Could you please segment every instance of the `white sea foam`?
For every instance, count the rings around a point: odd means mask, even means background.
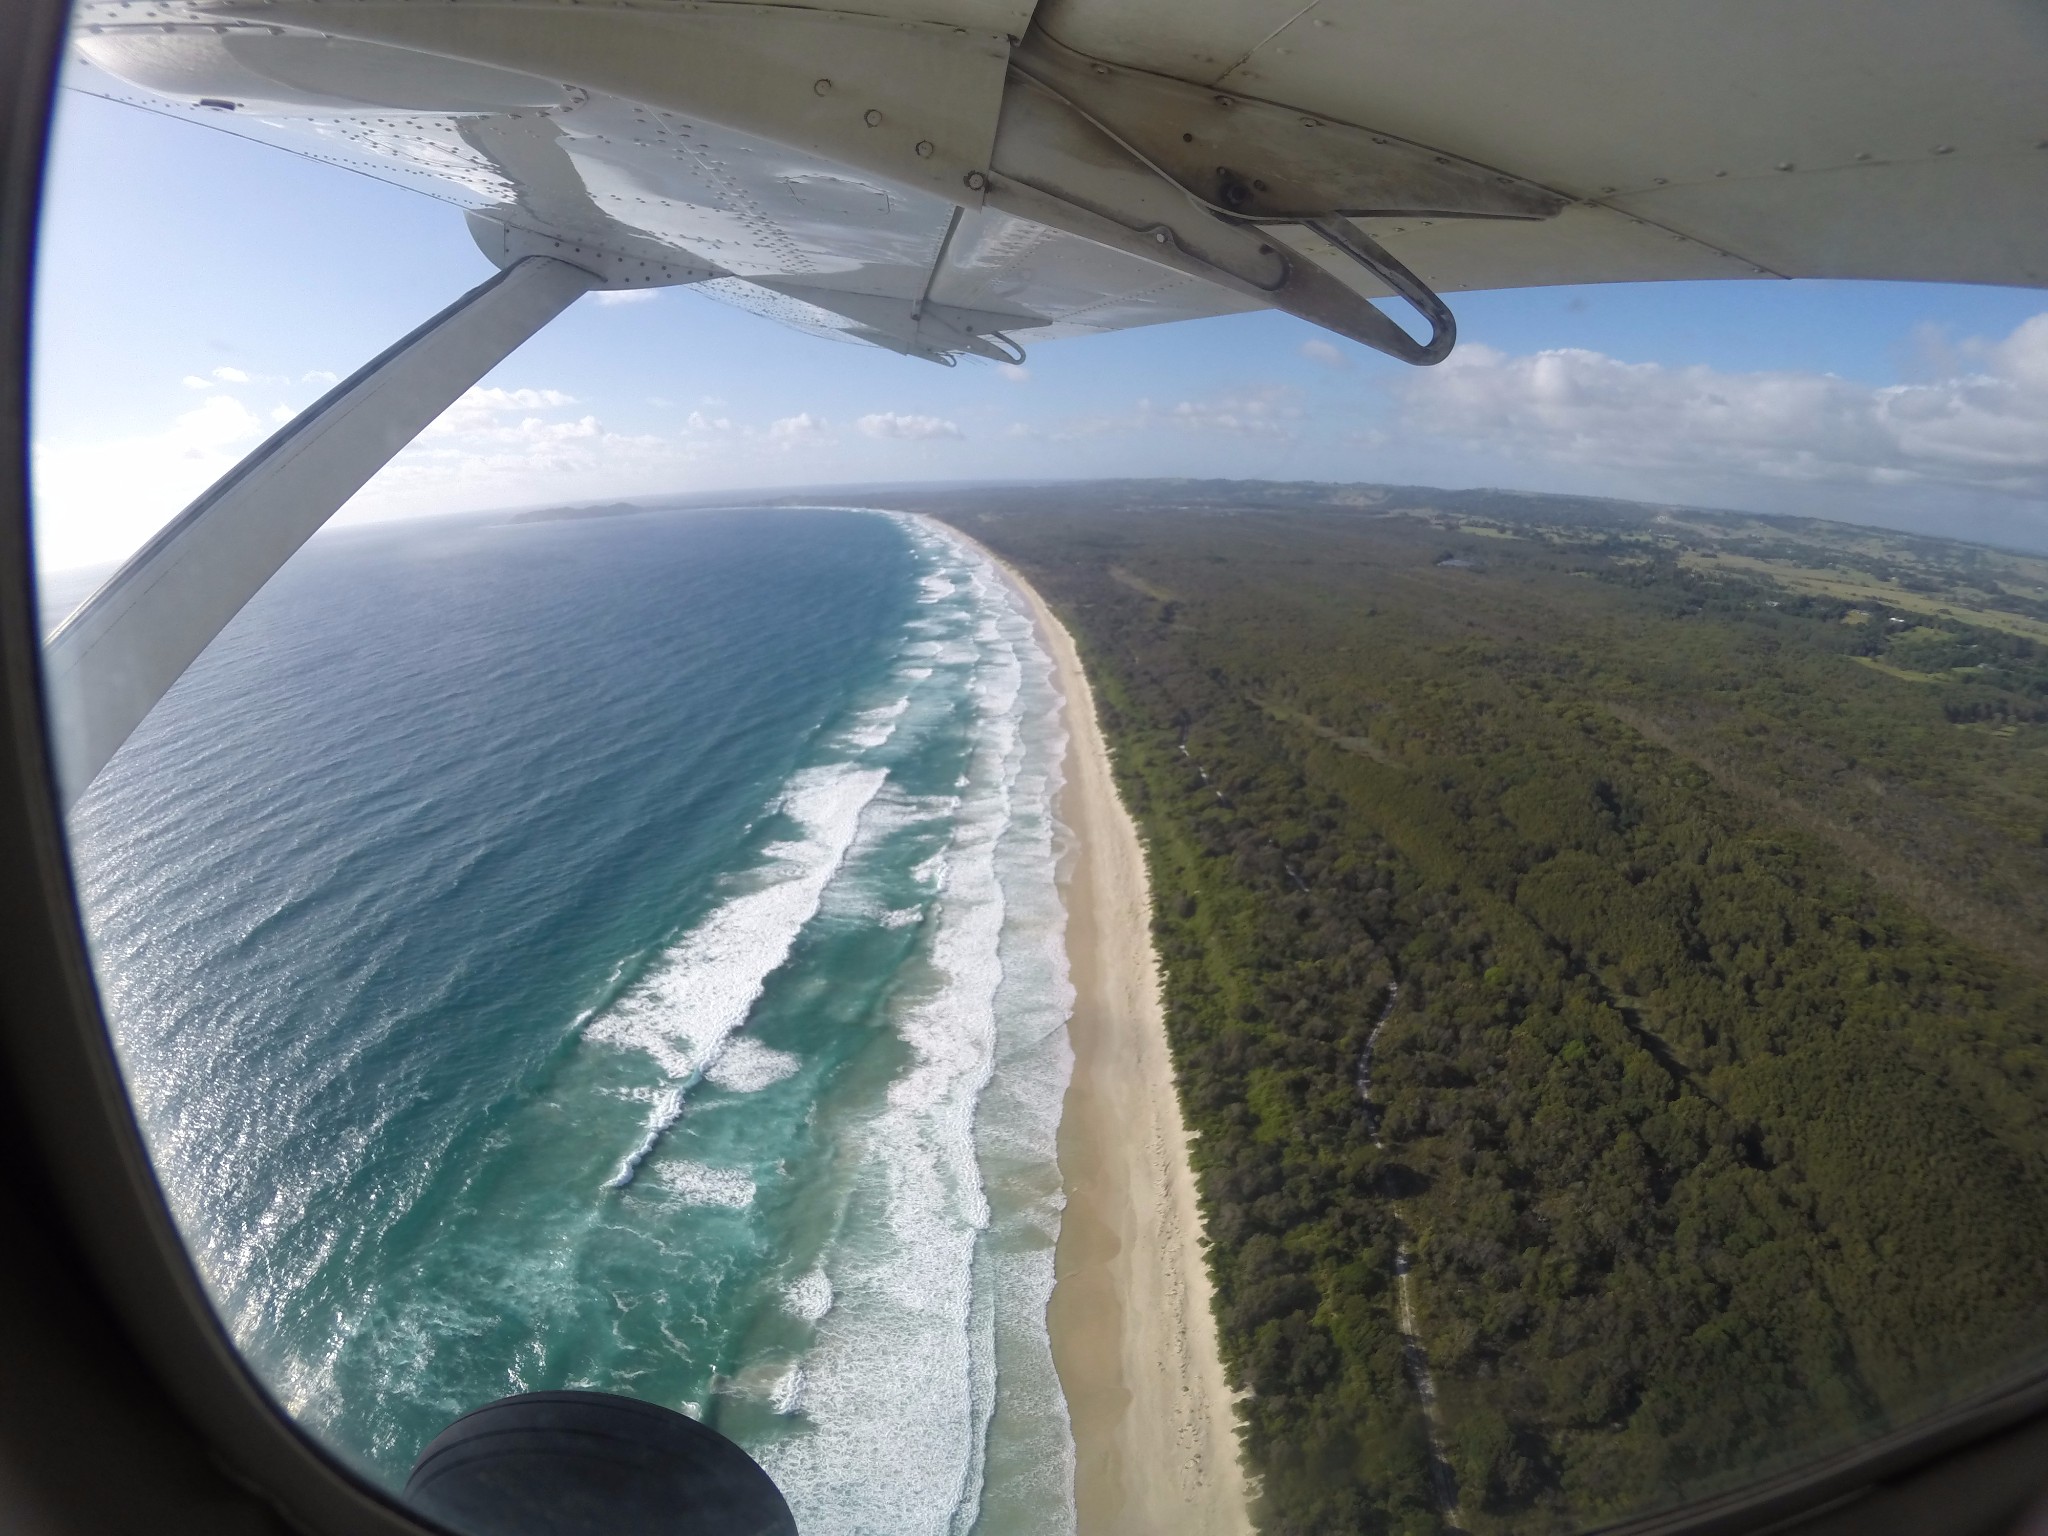
[[[768,1405],[779,1415],[789,1415],[798,1412],[802,1406],[806,1379],[804,1369],[800,1364],[792,1363],[771,1385],[767,1394]]]
[[[982,1514],[991,1525],[1072,1526],[1073,1440],[1044,1322],[1054,1282],[1055,1246],[1065,1201],[1057,1172],[1057,1131],[1073,1060],[1065,1026],[1074,1002],[1065,946],[1066,914],[1054,876],[1071,840],[1052,812],[1061,784],[1066,732],[1050,661],[1036,645],[1026,648],[1023,697],[1025,751],[1014,786],[1012,823],[998,850],[998,874],[1008,896],[1001,955],[1004,976],[995,1001],[999,1024],[998,1064],[977,1112],[977,1145],[984,1167],[995,1170],[990,1187],[999,1232],[1008,1232],[999,1254],[986,1249],[989,1357],[997,1362],[1005,1407],[1004,1434],[990,1438],[988,1490]]]
[[[929,667],[914,667],[900,670],[896,675],[902,680],[908,682],[916,682],[925,680],[933,676],[933,669]]]
[[[585,1029],[586,1039],[647,1054],[675,1087],[674,1101],[659,1101],[667,1116],[652,1119],[640,1145],[623,1160],[608,1187],[623,1188],[682,1110],[683,1098],[747,1019],[769,976],[784,962],[855,837],[862,813],[888,777],[884,769],[837,764],[799,771],[787,785],[777,808],[802,829],[802,839],[769,845],[759,867],[731,880],[732,893]]]
[[[681,1115],[684,1097],[680,1089],[667,1088],[651,1096],[650,1116],[641,1140],[624,1158],[607,1187],[622,1188],[631,1182],[641,1164],[652,1151],[662,1135]]]
[[[815,1323],[825,1317],[832,1307],[834,1295],[830,1280],[821,1266],[807,1272],[786,1286],[783,1293],[789,1312],[803,1321]]]
[[[903,908],[887,910],[878,919],[879,926],[889,930],[914,925],[924,917],[924,908],[917,905]]]
[[[1033,1529],[1071,1531],[1072,1443],[1043,1328],[1059,1202],[1052,1153],[1067,1062],[1063,1027],[1068,1006],[1050,810],[1062,742],[1045,659],[1029,623],[986,561],[911,524],[917,546],[948,573],[950,592],[933,604],[933,623],[946,622],[934,662],[965,667],[975,735],[947,846],[911,871],[935,896],[924,962],[892,999],[889,1017],[910,1056],[871,1114],[841,1127],[835,1143],[850,1186],[831,1258],[833,1281],[804,1370],[801,1402],[811,1433],[758,1447],[807,1531],[961,1536],[979,1520],[991,1458],[1003,1467],[1005,1501],[1024,1497]],[[1007,1190],[998,1211],[985,1185],[986,1151],[1028,1148],[1042,1193],[1030,1200]],[[990,1427],[998,1390],[1011,1391],[1010,1431],[992,1448]],[[985,1113],[999,1109],[1017,1126],[984,1127]],[[992,1089],[999,1061],[1021,1081]]]
[[[743,1093],[757,1092],[794,1075],[802,1066],[802,1058],[792,1053],[774,1049],[744,1035],[731,1038],[704,1072],[704,1080],[725,1090]]]
[[[757,1191],[753,1178],[735,1170],[716,1168],[689,1161],[660,1162],[651,1171],[651,1182],[688,1204],[742,1210],[752,1204]]]
[[[845,731],[843,739],[851,749],[859,751],[873,750],[887,744],[895,732],[898,722],[910,705],[910,698],[906,695],[890,704],[861,711],[854,718],[854,723]]]

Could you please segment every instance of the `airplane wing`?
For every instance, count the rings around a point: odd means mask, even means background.
[[[2048,76],[2048,12],[2002,0],[1873,0],[1851,12],[1741,0],[1462,0],[862,0],[849,11],[732,3],[582,5],[575,0],[160,0],[86,0],[76,15],[80,84],[431,192],[520,231],[721,269],[714,292],[809,330],[933,357],[1013,351],[983,338],[1029,332],[1033,341],[1273,305],[1347,332],[1371,325],[1347,299],[1400,290],[1377,251],[1432,291],[1677,278],[1824,276],[2035,284],[2048,280],[2048,127],[2038,83]]]
[[[1034,26],[1080,56],[1373,129],[1546,186],[1569,200],[1553,219],[1517,222],[1400,218],[1366,220],[1368,229],[1439,290],[1662,279],[1758,276],[1923,280],[2036,286],[2048,281],[2048,9],[2004,0],[1878,0],[1847,7],[1730,0],[1143,0],[1045,0]]]
[[[299,543],[463,388],[588,287],[692,284],[808,331],[948,363],[966,354],[1013,362],[1038,341],[1258,308],[1279,309],[1417,365],[1440,361],[1456,342],[1446,291],[1559,283],[1804,276],[2027,284],[2048,282],[2048,10],[2016,0],[1866,0],[1855,8],[1750,0],[840,0],[850,9],[715,0],[80,0],[72,34],[79,84],[440,195],[460,207],[500,273],[288,425],[176,521],[49,642],[66,795],[78,794],[170,680]],[[1394,296],[1428,328],[1417,336],[1372,302]]]
[[[471,213],[479,240],[502,257],[502,229],[651,263],[648,281],[663,281],[659,268],[714,269],[701,288],[729,303],[829,339],[865,343],[949,363],[961,351],[1009,362],[1020,351],[983,338],[1023,331],[1034,342],[1253,309],[1257,302],[1193,276],[991,208],[965,208],[932,192],[691,114],[517,72],[429,61],[416,79],[388,67],[397,50],[243,24],[185,23],[185,30],[91,18],[129,14],[118,0],[96,0],[81,12],[69,83],[76,89],[232,133],[443,199]]]

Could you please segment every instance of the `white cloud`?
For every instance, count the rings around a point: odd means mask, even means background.
[[[656,431],[621,431],[608,426],[591,405],[559,387],[497,385],[469,389],[373,478],[338,516],[344,522],[669,492],[688,486],[757,484],[777,472],[799,478],[857,468],[841,459],[849,437],[816,411],[750,421],[709,397],[697,409],[660,411]],[[197,399],[174,387],[169,400],[181,409],[165,431],[121,437],[38,442],[35,461],[38,562],[52,570],[116,559],[131,551],[292,414],[305,385],[271,394],[264,376],[231,390],[195,374],[205,393]],[[951,423],[890,414],[884,435],[909,438],[958,432]],[[265,386],[265,399],[246,403],[256,386]]]
[[[216,390],[223,386],[237,387],[253,384],[276,387],[291,385],[291,377],[282,375],[253,374],[244,369],[229,365],[213,367],[206,375],[194,374],[185,375],[182,380],[183,387],[195,391]],[[320,371],[304,375],[299,382],[324,382],[330,385],[337,380],[335,374]]]
[[[1273,388],[1211,401],[1181,401],[1166,412],[1166,419],[1181,429],[1206,434],[1224,434],[1247,437],[1286,439],[1294,437],[1305,412],[1292,400],[1290,391]]]
[[[550,410],[577,403],[574,396],[560,390],[523,388],[510,390],[497,387],[485,388],[472,386],[424,430],[422,437],[441,437],[502,429],[500,419],[506,412]]]
[[[301,377],[300,382],[330,387],[339,382],[340,375],[330,370],[319,369],[306,371]]]
[[[471,388],[379,474],[351,506],[356,515],[383,515],[574,498],[595,484],[667,474],[687,464],[693,452],[687,440],[612,431],[593,413],[568,410],[580,403],[574,395],[556,388]]]
[[[998,376],[1007,382],[1020,385],[1030,382],[1032,375],[1030,368],[1026,364],[997,364]]]
[[[808,411],[797,415],[778,419],[771,424],[768,435],[771,439],[786,445],[793,445],[823,441],[829,434],[827,425],[824,419],[813,417]]]
[[[566,392],[550,388],[544,389],[521,388],[513,389],[471,387],[461,399],[498,410],[513,408],[526,409],[553,408],[577,403],[576,397]]]
[[[207,391],[158,431],[111,438],[38,441],[34,452],[38,562],[51,570],[119,558],[132,550],[297,412],[295,400],[249,403],[240,397],[282,381],[223,367],[237,378],[219,382],[196,374],[182,381],[186,388]],[[359,494],[351,511],[428,511],[467,505],[532,501],[557,488],[573,496],[577,479],[644,469],[650,480],[688,464],[707,434],[685,432],[672,439],[611,433],[566,390],[492,387],[470,389]]]
[[[229,396],[218,395],[209,398],[199,407],[178,417],[173,430],[163,439],[186,459],[205,459],[260,432],[263,424],[245,405]]]
[[[1406,428],[1506,456],[1664,474],[1692,482],[1763,481],[1935,487],[2033,497],[2048,496],[2048,312],[2026,321],[2002,341],[1954,349],[1946,360],[1975,367],[1927,382],[1873,386],[1826,374],[1789,371],[1730,373],[1709,368],[1623,362],[1596,352],[1567,348],[1514,357],[1480,345],[1466,346],[1437,368],[1402,375],[1394,382]]]
[[[1042,426],[1018,422],[1006,428],[1005,437],[1042,437],[1056,441],[1137,435],[1166,429],[1202,435],[1262,439],[1277,442],[1295,440],[1308,417],[1296,399],[1296,391],[1283,386],[1270,386],[1207,400],[1183,400],[1167,407],[1142,396],[1130,410],[1073,416]]]
[[[573,395],[560,389],[524,387],[471,389],[377,477],[351,508],[356,517],[540,503],[584,497],[660,492],[708,474],[730,474],[735,466],[758,467],[765,449],[811,452],[833,440],[828,421],[807,411],[758,427],[712,409],[691,410],[682,421],[659,432],[625,433],[608,427]]]
[[[1333,368],[1346,368],[1350,366],[1350,358],[1332,342],[1319,338],[1312,338],[1303,342],[1299,349],[1301,356]]]
[[[125,556],[223,474],[266,434],[266,423],[234,397],[218,393],[176,416],[167,430],[124,438],[35,443],[33,466],[35,538],[38,563],[49,569],[91,564]]]
[[[865,435],[876,438],[919,440],[963,437],[960,428],[952,421],[929,415],[883,412],[866,415],[858,419],[856,426]]]
[[[605,290],[598,291],[595,296],[598,304],[607,307],[640,303],[654,300],[659,297],[659,289],[651,287]]]

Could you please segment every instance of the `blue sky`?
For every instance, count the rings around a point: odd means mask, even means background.
[[[969,361],[954,370],[808,337],[680,289],[625,303],[586,298],[507,361],[351,503],[342,521],[688,492],[912,480],[1182,475],[1375,481],[1576,491],[1840,517],[2048,549],[2048,293],[1935,285],[1759,282],[1552,289],[1456,296],[1461,349],[1438,370],[1411,370],[1280,314],[1242,316],[1043,345],[1021,371]],[[104,563],[129,552],[284,418],[490,272],[453,206],[207,129],[69,93],[60,114],[41,255],[34,410],[39,558],[48,570]]]

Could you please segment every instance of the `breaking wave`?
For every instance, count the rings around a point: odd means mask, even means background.
[[[887,778],[886,770],[836,763],[799,772],[775,809],[803,831],[800,838],[766,846],[761,864],[729,880],[735,890],[609,1009],[586,1025],[586,1039],[646,1053],[675,1086],[658,1100],[644,1140],[622,1161],[607,1187],[623,1189],[682,1112],[687,1092],[716,1066],[732,1035],[743,1026],[769,975],[784,962],[854,838],[862,812]]]

